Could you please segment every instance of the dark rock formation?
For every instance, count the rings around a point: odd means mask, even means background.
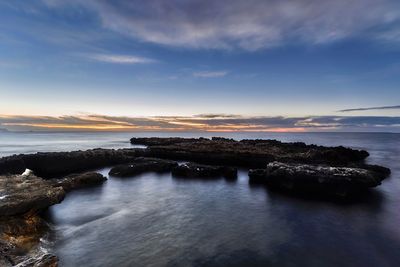
[[[36,214],[28,213],[22,216],[0,217],[0,266],[14,266],[16,265],[20,267],[26,266],[49,267],[57,266],[57,257],[41,249],[41,238],[48,230],[47,224],[41,217]]]
[[[179,160],[191,161],[208,164],[217,165],[227,165],[257,168],[264,167],[266,162],[271,162],[275,161],[316,164],[324,164],[345,165],[351,162],[358,162],[363,160],[369,155],[367,151],[357,150],[341,147],[325,147],[313,145],[307,145],[303,143],[285,143],[274,140],[248,140],[236,141],[232,139],[220,138],[207,139],[203,138],[196,139],[192,138],[188,139],[184,138],[132,138],[130,143],[135,144],[147,145],[149,147],[145,151],[146,156],[158,157]]]
[[[18,156],[10,156],[12,157],[8,157],[0,158],[0,175],[11,174],[20,174],[24,172],[26,168],[25,164],[22,158]]]
[[[35,174],[41,177],[48,178],[119,164],[129,163],[138,157],[150,157],[189,161],[213,165],[225,165],[258,168],[264,167],[266,162],[271,162],[275,161],[286,162],[316,164],[325,164],[337,166],[345,166],[351,163],[358,163],[368,156],[368,152],[341,147],[326,147],[311,145],[306,145],[302,143],[284,143],[273,140],[248,140],[236,141],[232,139],[218,138],[209,139],[203,138],[132,138],[131,142],[135,144],[148,145],[146,149],[135,148],[114,150],[110,149],[96,149],[84,151],[40,153],[24,155],[16,155],[0,159],[0,174],[20,174],[27,168],[33,170]]]
[[[200,139],[194,138],[189,138],[171,137],[167,138],[153,137],[149,138],[145,137],[146,138],[131,138],[131,144],[146,145],[146,146],[165,145],[170,145],[178,143],[189,142],[187,143],[194,142],[195,142],[199,140],[209,140],[205,138],[198,138]]]
[[[117,150],[111,149],[92,149],[94,150],[66,152],[50,152],[31,154],[16,155],[0,159],[0,174],[21,174],[26,168],[33,170],[36,175],[46,178],[59,176],[79,172],[86,171],[92,169],[124,163],[128,162],[137,156],[137,150],[141,149],[121,149]]]
[[[227,179],[233,179],[237,178],[237,169],[233,167],[220,166],[216,166],[204,165],[192,163],[184,163],[172,169],[172,174],[177,177],[194,178],[215,178],[224,177]]]
[[[62,187],[66,192],[70,191],[74,189],[86,187],[100,184],[107,180],[107,178],[100,174],[95,172],[89,172],[85,173],[79,174],[74,174],[61,178],[48,180],[51,185],[57,187]]]
[[[174,167],[178,166],[177,162],[170,160],[151,158],[138,157],[131,161],[129,164],[121,165],[114,167],[110,170],[109,175],[113,176],[122,177],[132,176],[140,174],[146,172],[158,172],[158,173],[171,171]]]
[[[16,175],[0,176],[0,266],[41,266],[46,267],[57,266],[57,257],[44,251],[41,247],[41,239],[48,230],[47,223],[39,216],[40,212],[55,204],[60,203],[63,199],[66,191],[103,182],[106,178],[100,174],[96,173],[90,173],[76,174],[57,179],[45,180],[32,174],[29,170],[22,175]]]
[[[254,169],[249,171],[249,181],[252,183],[264,184],[273,188],[290,192],[299,193],[313,193],[323,195],[342,197],[346,197],[350,195],[364,191],[369,188],[378,186],[387,174],[380,169],[379,173],[373,166],[371,169],[365,169],[350,167],[334,167],[318,165],[300,164],[274,162],[268,164],[267,169]]]
[[[23,214],[30,212],[43,210],[52,205],[59,203],[63,200],[65,193],[62,187],[54,187],[48,182],[31,174],[26,175],[0,176],[0,216],[9,216]]]

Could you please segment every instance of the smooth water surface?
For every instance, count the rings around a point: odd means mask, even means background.
[[[367,162],[382,165],[392,168],[392,175],[364,201],[347,205],[322,201],[304,200],[269,191],[263,187],[249,186],[246,170],[241,171],[237,182],[228,182],[222,179],[209,181],[177,179],[168,174],[145,174],[135,177],[123,179],[112,177],[103,185],[71,192],[61,204],[53,206],[48,213],[54,225],[54,252],[60,257],[60,266],[255,266],[400,266],[400,134],[336,133],[310,133],[303,134],[224,134],[236,138],[272,138],[287,141],[301,141],[325,145],[343,145],[368,150],[371,155]],[[105,147],[129,147],[129,138],[133,136],[169,135],[165,134],[125,134],[84,137],[83,144],[98,144]],[[75,148],[82,144],[73,142],[82,139],[75,136],[68,146]],[[101,169],[102,174],[107,175],[109,169]],[[52,142],[52,150],[57,150],[57,146]],[[196,134],[178,134],[186,136],[196,136]],[[32,152],[32,147],[27,147],[26,152]],[[17,151],[24,152],[23,145]],[[32,139],[33,144],[41,141]]]

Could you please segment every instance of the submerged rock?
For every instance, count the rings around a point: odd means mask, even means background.
[[[109,175],[114,176],[120,177],[124,177],[136,175],[146,172],[157,172],[159,173],[164,172],[168,172],[178,165],[176,161],[162,159],[152,158],[148,158],[140,157],[131,161],[129,164],[121,165],[114,167],[110,170]]]
[[[369,188],[375,187],[381,184],[381,182],[387,175],[384,173],[368,169],[364,169],[352,167],[334,167],[319,165],[300,164],[288,163],[274,162],[268,164],[266,169],[254,169],[249,171],[249,181],[252,183],[264,184],[273,188],[296,193],[313,193],[325,195],[344,197],[364,191]]]
[[[213,178],[224,177],[227,179],[233,179],[237,178],[237,169],[233,167],[221,166],[216,166],[204,165],[193,163],[184,163],[172,169],[172,174],[177,177],[196,178]]]

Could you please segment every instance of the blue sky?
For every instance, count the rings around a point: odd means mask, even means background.
[[[229,114],[248,119],[272,117],[323,117],[368,116],[369,123],[348,126],[353,129],[365,124],[365,129],[399,130],[400,81],[400,2],[387,0],[321,1],[314,0],[254,1],[179,1],[134,1],[78,0],[64,1],[58,0],[0,1],[0,113],[9,121],[10,115],[18,119],[34,116],[64,117],[69,116],[85,117],[95,115],[138,118],[168,116],[194,117],[198,114]],[[386,120],[384,125],[375,118],[389,116],[396,120]],[[338,110],[366,108],[376,108],[342,112]]]

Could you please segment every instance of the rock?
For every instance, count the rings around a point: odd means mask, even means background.
[[[45,178],[50,178],[118,164],[124,164],[132,162],[136,157],[148,157],[181,160],[213,165],[239,166],[253,168],[263,168],[266,162],[280,161],[285,162],[315,164],[324,164],[336,166],[343,166],[359,163],[368,156],[368,152],[341,147],[325,147],[300,143],[285,143],[274,140],[246,140],[236,141],[232,139],[220,138],[215,137],[211,139],[201,138],[179,138],[132,138],[131,143],[136,144],[147,145],[146,149],[135,148],[127,149],[95,149],[84,151],[38,153],[26,155],[16,155],[0,159],[0,174],[21,174],[26,167],[33,170],[36,175]]]
[[[91,149],[93,150],[65,152],[42,152],[34,154],[28,154],[16,155],[0,159],[0,174],[20,174],[27,168],[33,170],[36,175],[45,178],[50,178],[89,170],[128,162],[136,157],[138,152],[142,154],[141,149],[120,149],[116,150],[112,149]]]
[[[0,266],[17,266],[21,267],[36,266],[48,267],[57,266],[57,257],[41,249],[41,245],[43,236],[48,230],[48,225],[41,217],[34,213],[29,213],[21,216],[8,216],[0,218]]]
[[[54,187],[48,182],[31,174],[26,175],[0,176],[0,216],[9,216],[38,211],[45,209],[52,205],[59,203],[64,199],[65,193],[62,187]]]
[[[57,266],[58,258],[42,249],[41,248],[42,237],[48,232],[48,228],[47,224],[38,214],[43,210],[50,206],[61,202],[65,195],[65,191],[100,183],[107,179],[100,174],[92,172],[87,173],[70,175],[62,178],[47,180],[37,177],[27,170],[23,175],[16,175],[0,176],[0,266],[13,266],[26,267],[30,266],[45,267]]]
[[[42,249],[41,248],[42,237],[48,232],[47,223],[38,215],[42,210],[46,209],[50,206],[61,202],[65,195],[65,191],[96,184],[104,182],[106,178],[100,174],[92,172],[80,174],[76,174],[57,179],[45,180],[34,175],[29,171],[25,171],[23,175],[16,175],[0,176],[0,266],[13,266],[26,267],[30,266],[43,267],[48,267],[57,266],[58,258]]]
[[[144,153],[148,156],[178,160],[192,161],[205,164],[239,166],[254,168],[261,168],[265,166],[265,162],[271,162],[275,161],[301,163],[316,164],[324,164],[345,165],[351,162],[360,162],[370,155],[366,151],[340,147],[327,147],[312,145],[307,145],[303,143],[285,143],[274,140],[246,140],[236,141],[232,139],[220,138],[214,138],[210,139],[202,138],[132,138],[130,143],[145,145],[149,146]]]
[[[0,175],[9,174],[20,174],[25,171],[26,167],[24,162],[22,158],[20,157],[14,156],[10,156],[12,157],[8,157],[0,158]]]
[[[215,178],[224,177],[228,179],[233,179],[237,178],[237,169],[232,167],[220,166],[216,166],[204,165],[193,163],[184,163],[172,169],[172,174],[177,177],[196,178]]]
[[[209,140],[205,138],[198,138],[200,139],[194,138],[188,138],[172,137],[164,138],[156,137],[152,137],[150,138],[131,138],[130,140],[131,144],[144,145],[148,146],[161,145],[169,145],[177,143],[189,142],[195,142],[199,140]]]
[[[48,253],[44,253],[35,257],[31,257],[24,261],[15,266],[17,267],[57,267],[58,265],[58,258],[54,255]]]
[[[109,175],[113,176],[122,177],[132,176],[140,174],[146,172],[158,172],[158,173],[171,171],[174,167],[178,166],[177,162],[169,160],[153,158],[146,158],[140,157],[133,160],[128,164],[116,166],[110,170]]]
[[[95,172],[86,172],[88,173],[76,174],[70,175],[62,178],[49,180],[50,183],[54,186],[58,187],[62,187],[66,192],[70,191],[74,189],[86,187],[100,184],[107,180],[107,178],[100,174]]]
[[[267,169],[257,169],[249,171],[249,182],[264,184],[273,188],[296,193],[314,193],[322,195],[327,195],[331,196],[344,197],[364,191],[369,188],[378,186],[385,177],[378,173],[372,170],[350,167],[332,167],[320,165],[299,164],[289,163],[274,162],[268,164]]]

